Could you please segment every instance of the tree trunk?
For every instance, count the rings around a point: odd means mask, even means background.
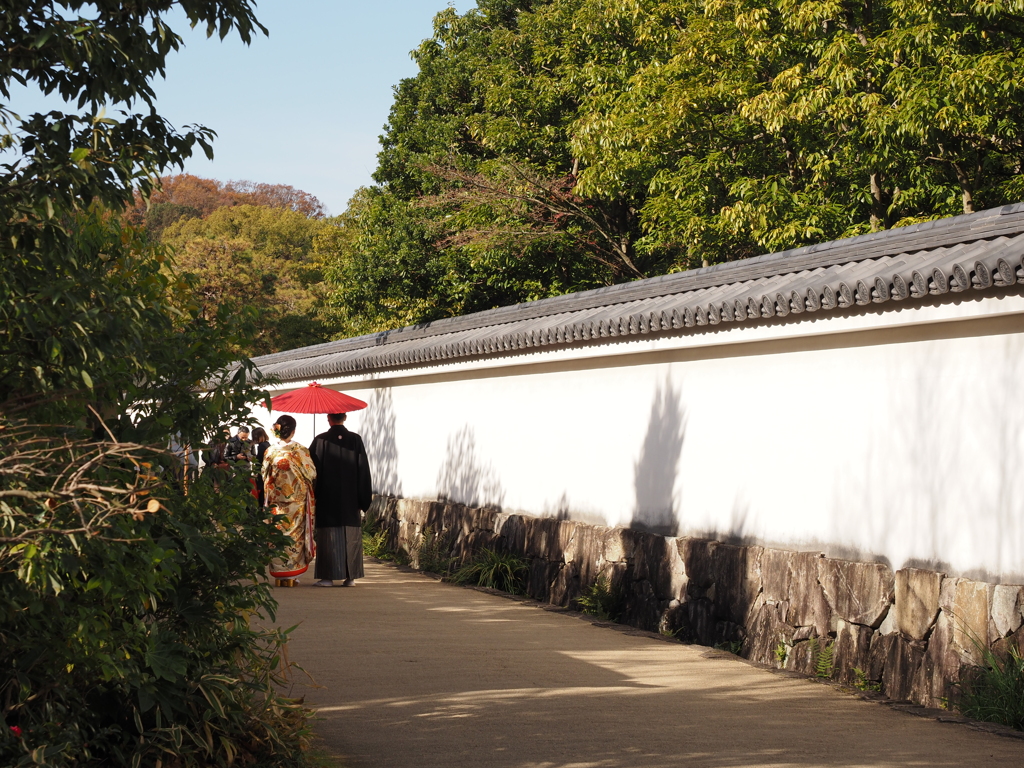
[[[870,174],[870,187],[872,199],[871,206],[870,223],[872,232],[887,228],[886,209],[883,198],[884,194],[882,188],[882,173],[875,171]]]

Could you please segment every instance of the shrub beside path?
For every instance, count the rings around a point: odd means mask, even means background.
[[[290,660],[306,668],[320,687],[309,688],[298,674],[293,695],[303,695],[320,717],[314,727],[330,754],[346,768],[672,768],[859,766],[1024,766],[1024,740],[976,730],[964,724],[917,716],[810,681],[759,669],[725,653],[604,626],[546,609],[542,605],[442,583],[422,574],[368,561],[365,578],[353,588],[312,588],[309,579],[297,588],[276,590],[281,625],[299,624],[288,646]]]

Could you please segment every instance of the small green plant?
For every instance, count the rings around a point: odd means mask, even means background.
[[[417,549],[417,558],[418,566],[421,570],[446,576],[451,572],[455,559],[450,555],[451,543],[449,538],[438,533],[428,526],[422,532]]]
[[[834,641],[829,641],[822,647],[816,638],[811,638],[811,652],[816,676],[820,678],[831,678],[834,670],[834,661],[835,645]]]
[[[606,575],[601,574],[593,584],[589,586],[577,600],[580,610],[584,613],[606,621],[617,621],[622,612],[622,597],[618,590],[614,589]]]
[[[391,552],[389,546],[389,537],[387,529],[383,527],[383,522],[377,515],[368,513],[362,523],[362,537],[364,554],[371,557],[382,560],[391,559]]]
[[[959,683],[960,695],[956,703],[960,712],[968,717],[983,721],[1000,723],[1019,730],[1024,730],[1024,659],[1018,649],[1012,647],[1005,656],[999,655],[972,637],[972,641],[983,655],[983,665],[967,671]]]
[[[784,666],[789,654],[789,646],[781,640],[779,642],[774,650],[775,657],[780,666]]]
[[[743,640],[732,640],[730,641],[723,641],[715,644],[713,648],[717,650],[722,650],[735,655],[741,655],[742,648],[743,644]]]
[[[388,547],[388,534],[387,530],[368,531],[364,529],[362,535],[364,554],[370,557],[383,560],[389,559],[390,555]]]
[[[524,594],[529,567],[527,562],[521,558],[510,553],[500,552],[490,549],[482,549],[473,559],[456,570],[452,576],[452,582],[460,584],[474,584],[507,592],[513,594]]]
[[[668,626],[663,624],[663,625],[659,627],[659,634],[662,636],[671,638],[678,639],[683,628],[669,629]]]
[[[882,689],[882,683],[879,681],[871,680],[865,671],[859,668],[854,668],[855,679],[854,683],[854,687],[860,690],[880,693]]]

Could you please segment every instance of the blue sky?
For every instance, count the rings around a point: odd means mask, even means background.
[[[190,31],[186,21],[171,25],[186,40],[183,50],[169,61],[166,80],[155,82],[158,111],[177,127],[198,122],[216,131],[215,160],[208,162],[201,151],[185,166],[187,172],[224,181],[234,179],[291,185],[317,196],[334,215],[342,212],[355,189],[369,183],[376,164],[377,140],[387,119],[395,84],[417,71],[408,53],[432,33],[432,17],[449,4],[444,0],[379,0],[370,3],[347,0],[257,0],[257,16],[270,32],[247,47],[234,37],[206,39],[204,30]],[[23,115],[42,107],[39,96],[22,91],[12,94],[11,109]],[[475,5],[472,0],[458,0],[452,4],[461,14]]]
[[[447,6],[446,0],[379,0],[375,3],[344,0],[264,0],[257,5],[257,16],[270,33],[247,47],[231,37],[221,42],[190,30],[184,50],[171,61],[166,82],[156,84],[161,113],[177,125],[198,122],[218,131],[213,163],[200,154],[187,165],[187,172],[220,180],[239,179],[288,184],[316,195],[334,215],[342,212],[355,189],[370,183],[378,149],[378,138],[387,119],[395,83],[417,71],[408,53],[432,33],[432,17]],[[475,5],[470,0],[461,0],[453,5],[462,13]]]

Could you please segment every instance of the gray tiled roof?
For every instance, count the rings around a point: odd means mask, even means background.
[[[792,317],[808,312],[835,312],[868,305],[894,309],[902,303],[953,295],[968,290],[998,290],[1024,281],[1024,203],[983,212],[831,242],[690,271],[517,305],[254,358],[261,371],[287,382],[530,351],[647,334],[700,334],[720,324]]]

